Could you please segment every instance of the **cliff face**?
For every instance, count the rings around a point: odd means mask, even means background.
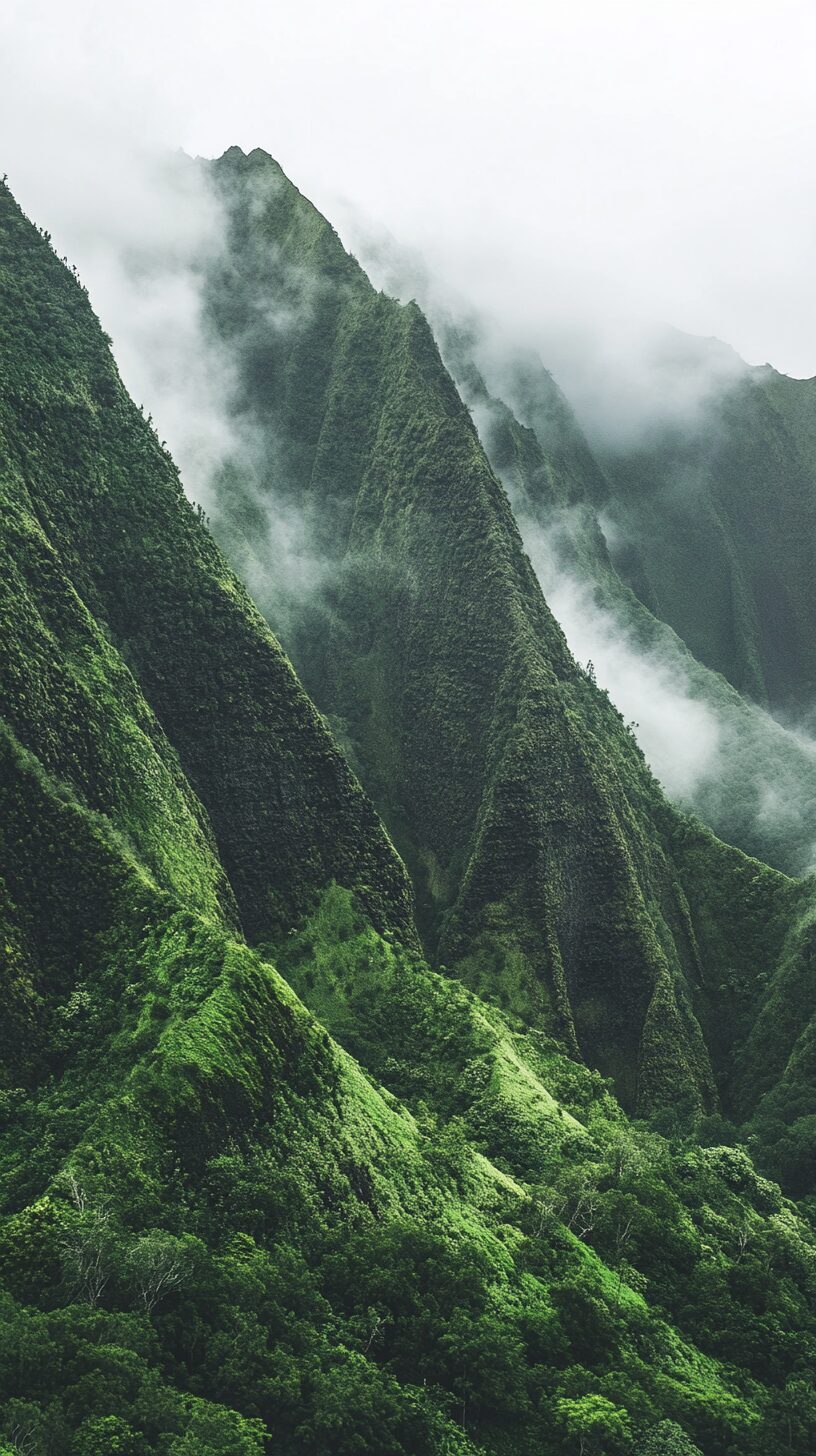
[[[787,873],[799,875],[812,870],[816,837],[816,747],[805,731],[781,722],[695,656],[671,625],[647,605],[638,545],[622,516],[615,480],[601,469],[567,400],[537,356],[495,336],[476,316],[456,322],[441,316],[434,319],[443,357],[473,415],[491,464],[508,493],[522,537],[546,597],[565,628],[574,653],[593,662],[600,683],[630,721],[656,775],[679,807],[700,817],[719,837]],[[679,524],[672,549],[676,566],[688,549],[686,535]],[[699,560],[684,574],[689,596],[696,596]],[[806,431],[805,390],[798,417],[800,431]],[[733,355],[729,388],[739,361]]]

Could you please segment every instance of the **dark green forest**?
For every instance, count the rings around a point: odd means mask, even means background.
[[[765,375],[739,386],[735,438],[746,442],[746,410],[773,454],[776,513],[761,562],[788,581],[785,621],[763,615],[783,589],[757,581],[752,531],[765,532],[762,453],[710,458],[711,493],[754,514],[729,525],[735,603],[753,594],[739,635],[711,608],[706,641],[691,631],[647,515],[636,568],[606,554],[595,512],[635,491],[643,462],[596,460],[574,421],[543,372],[526,381],[551,423],[536,430],[526,405],[488,395],[467,338],[433,327],[420,308],[378,293],[331,227],[265,153],[233,150],[198,167],[223,209],[226,246],[202,271],[210,340],[231,359],[236,436],[253,440],[253,460],[223,465],[206,517],[145,413],[129,398],[86,289],[4,187],[0,191],[0,975],[0,1453],[4,1456],[459,1456],[807,1456],[816,1447],[816,984],[816,887],[771,846],[765,864],[734,806],[731,835],[670,803],[609,696],[571,655],[525,550],[525,519],[569,503],[584,511],[573,548],[646,633],[672,630],[739,723],[762,723],[746,751],[797,775],[766,710],[812,700],[804,581],[815,497],[810,394]],[[306,592],[287,570],[276,522],[296,513],[320,567]]]

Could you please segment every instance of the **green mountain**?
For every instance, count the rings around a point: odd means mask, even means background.
[[[740,1046],[746,1107],[762,1073],[777,1096],[779,1057],[807,1083],[807,888],[727,848],[668,808],[613,708],[571,659],[525,558],[510,510],[420,313],[376,295],[326,226],[264,156],[227,153],[220,181],[239,204],[230,264],[213,283],[213,314],[246,368],[245,415],[268,427],[292,502],[302,494],[337,562],[290,635],[415,869],[425,942],[452,948],[461,980],[431,969],[421,953],[409,879],[382,823],[270,631],[183,494],[173,463],[124,389],[83,287],[0,188],[0,387],[1,591],[0,962],[6,1009],[0,1046],[0,1451],[31,1456],[333,1456],[444,1453],[756,1456],[813,1449],[814,1234],[806,1213],[756,1169],[715,1114],[690,1138],[630,1122],[603,1078],[575,1054],[577,1033],[669,1127],[667,1098],[716,1105],[714,1078]],[[267,503],[234,469],[218,526],[241,556]],[[295,296],[308,287],[305,327],[270,327],[265,290],[249,297],[248,260]],[[790,1156],[790,1187],[807,1170]]]
[[[673,1118],[719,1109],[743,1122],[782,1075],[812,1016],[808,940],[810,890],[726,847],[670,809],[615,708],[571,657],[526,555],[511,509],[421,312],[376,292],[329,225],[264,153],[232,150],[208,169],[228,216],[225,260],[208,283],[211,326],[234,371],[237,432],[255,441],[256,467],[250,480],[228,470],[217,488],[212,528],[284,638],[308,689],[348,751],[413,876],[424,948],[431,959],[612,1077],[625,1107]],[[293,610],[280,604],[282,533],[274,524],[295,512],[319,566]],[[752,1038],[782,977],[797,979],[797,1004],[755,1061]],[[553,465],[568,490],[567,457]],[[574,448],[585,479],[589,451]]]

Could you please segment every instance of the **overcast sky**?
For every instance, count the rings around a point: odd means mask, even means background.
[[[816,375],[815,233],[816,4],[802,0],[616,0],[414,0],[409,4],[370,0],[106,0],[2,0],[0,7],[0,135],[10,184],[37,221],[70,239],[72,219],[115,204],[134,145],[166,145],[214,156],[231,144],[265,147],[320,208],[342,219],[341,198],[427,258],[445,280],[497,308],[555,315],[638,315],[729,341],[753,364],[768,360],[788,374]]]

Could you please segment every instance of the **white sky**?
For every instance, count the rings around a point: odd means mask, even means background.
[[[768,360],[789,374],[816,374],[816,185],[816,3],[812,0],[507,0],[489,5],[482,0],[230,0],[75,0],[0,0],[0,163],[22,203],[58,238],[73,214],[115,203],[112,173],[126,176],[130,147],[158,143],[212,156],[233,143],[270,150],[301,189],[331,215],[340,195],[407,245],[421,249],[445,281],[502,310],[561,317],[632,314],[727,339],[753,364]]]

